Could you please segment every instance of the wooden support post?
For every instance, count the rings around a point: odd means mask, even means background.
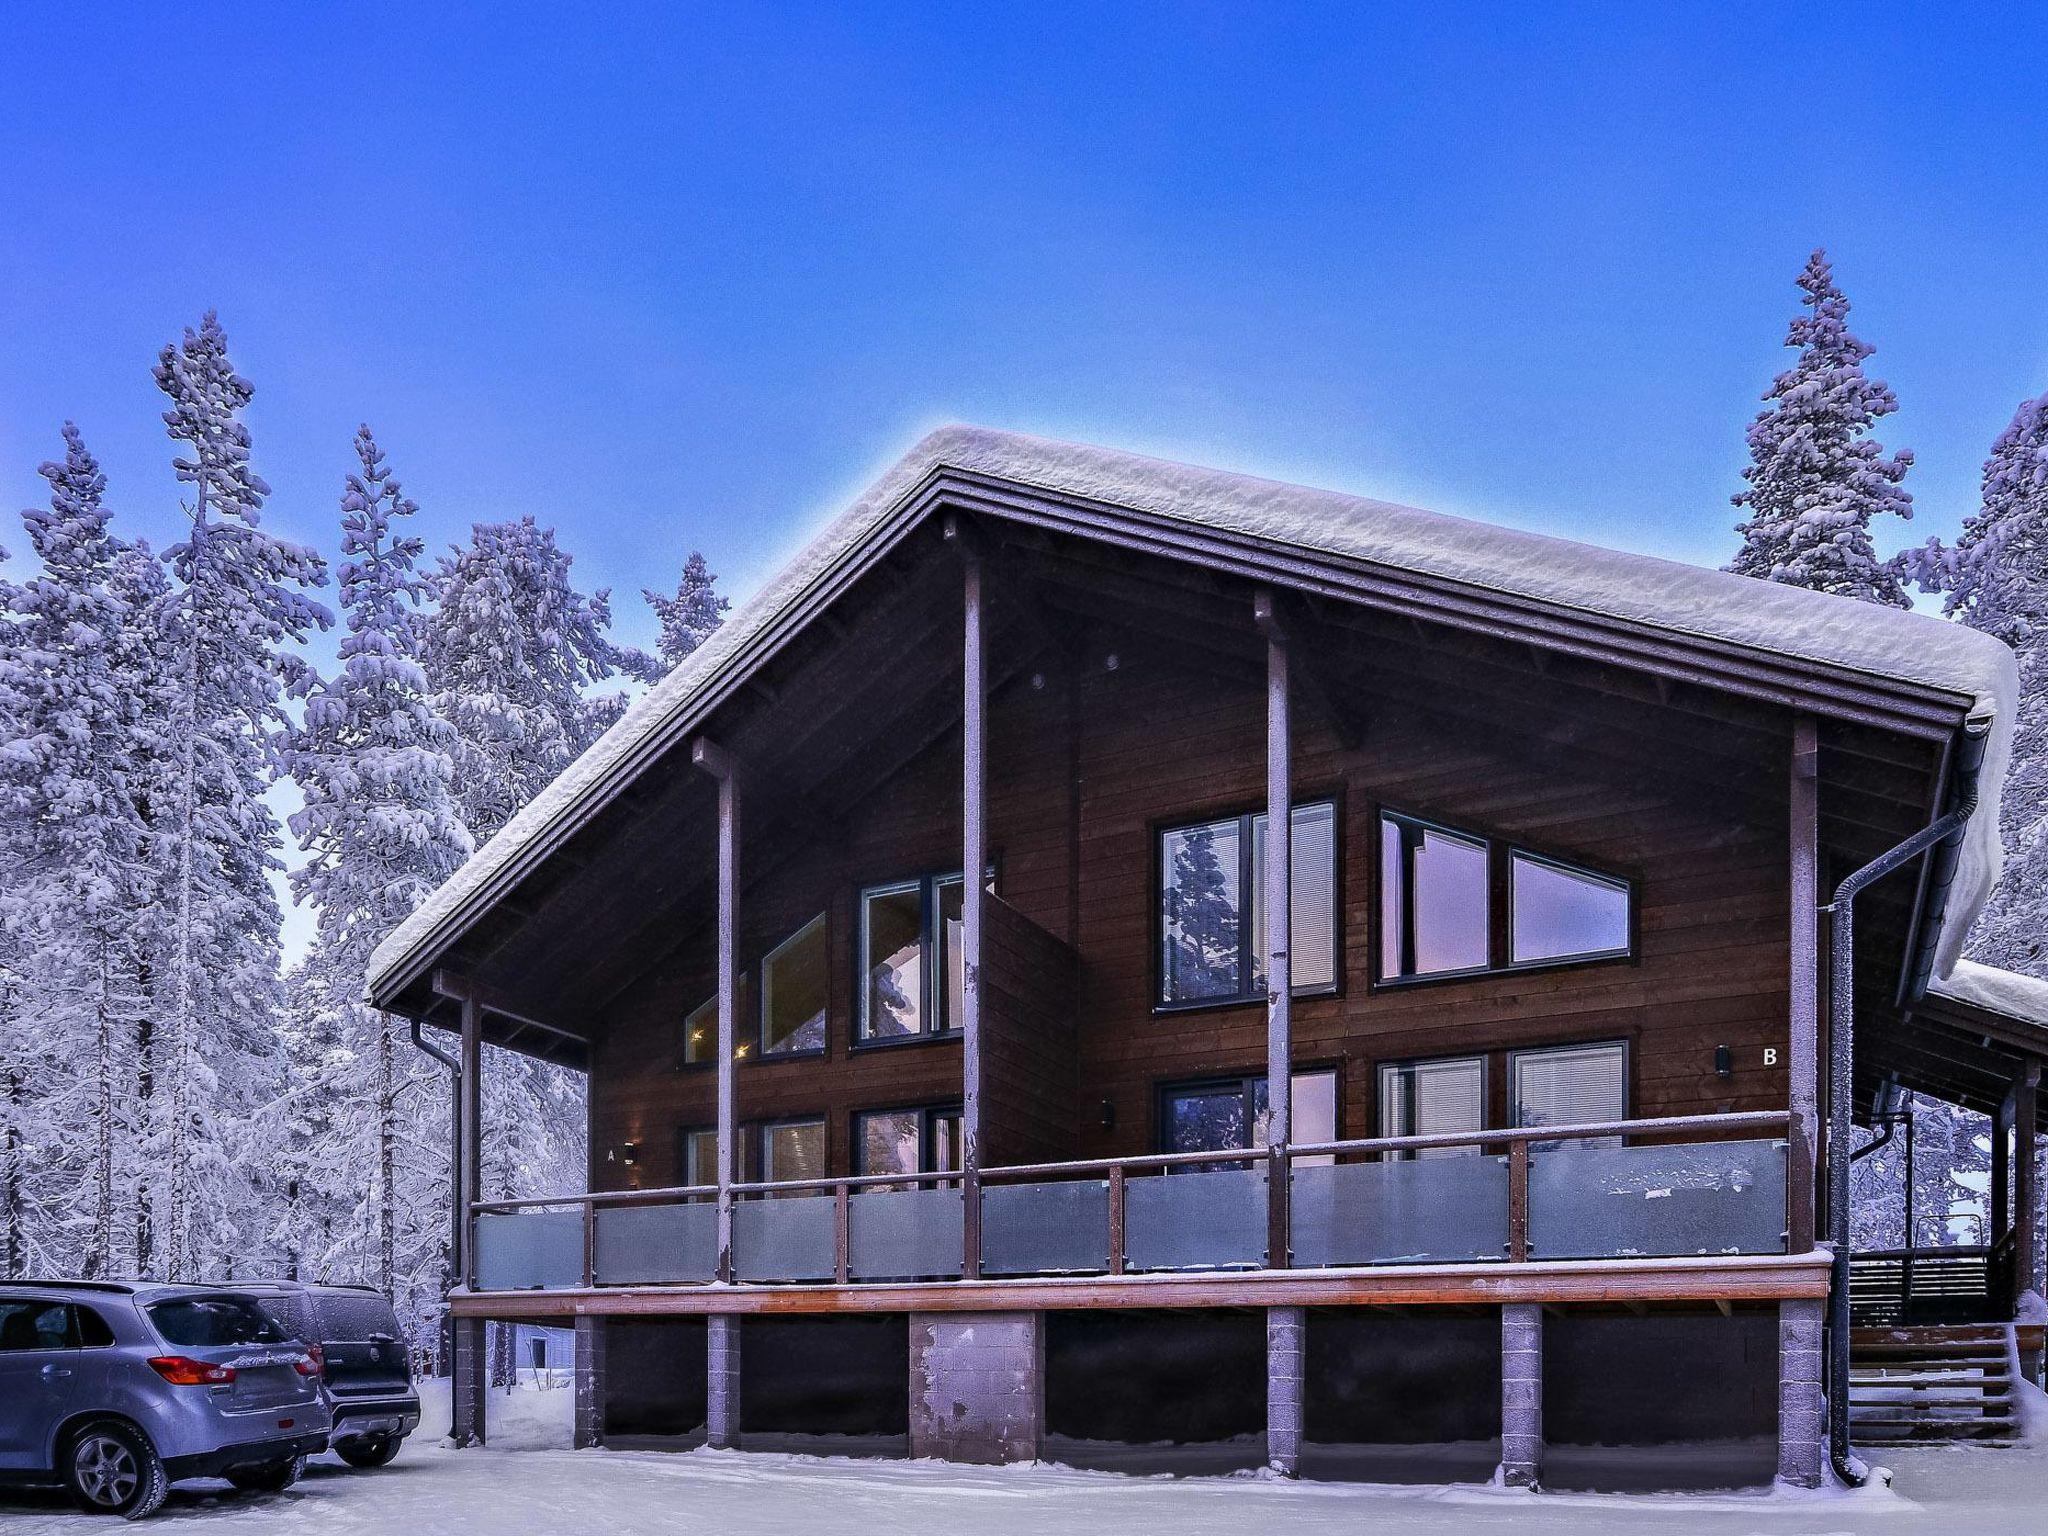
[[[1266,798],[1265,866],[1262,898],[1265,916],[1267,1007],[1267,1060],[1269,1223],[1267,1265],[1276,1269],[1291,1267],[1290,1162],[1286,1150],[1291,1141],[1291,734],[1288,637],[1278,618],[1275,593],[1263,588],[1254,597],[1254,618],[1266,638],[1267,669]]]
[[[734,1191],[737,1145],[735,1064],[738,972],[736,960],[741,800],[739,778],[734,761],[714,742],[700,737],[693,745],[693,761],[718,781],[716,973],[717,977],[716,1140],[716,1276],[722,1284],[735,1279],[734,1242]]]
[[[1801,715],[1794,721],[1789,792],[1790,820],[1790,994],[1788,1060],[1790,1123],[1787,1164],[1787,1252],[1810,1252],[1816,1233],[1815,1176],[1819,1121],[1820,977],[1817,724],[1812,716]]]
[[[2013,1191],[2015,1210],[2011,1301],[2016,1314],[2021,1296],[2042,1282],[2041,1234],[2038,1209],[2038,1105],[2041,1064],[2037,1061],[2027,1063],[2015,1094]]]
[[[1509,1145],[1509,1261],[1518,1263],[1526,1261],[1529,1255],[1528,1237],[1529,1229],[1529,1151],[1527,1140],[1517,1140]]]
[[[983,567],[979,553],[964,549],[962,861],[962,1068],[963,1276],[971,1281],[981,1276],[982,1061],[982,967],[987,854],[987,707]]]
[[[1126,1215],[1126,1173],[1122,1163],[1110,1167],[1108,1179],[1109,1223],[1109,1273],[1116,1275],[1125,1274],[1127,1264]]]
[[[475,1203],[481,1199],[481,1156],[482,1004],[472,997],[461,1003],[459,1092],[460,1096],[459,1198],[464,1239],[460,1278],[465,1287],[475,1289],[477,1277]]]
[[[844,1285],[850,1282],[850,1189],[848,1183],[840,1182],[834,1187],[834,1267],[835,1283]]]
[[[1993,1113],[1988,1201],[1987,1242],[1994,1252],[2012,1229],[2011,1174],[2017,1154],[2011,1134],[2014,1123],[2018,1088],[2016,1084]]]

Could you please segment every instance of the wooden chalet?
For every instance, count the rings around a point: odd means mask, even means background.
[[[1114,1458],[1117,1444],[1177,1441],[1282,1469],[1575,1484],[1615,1445],[1660,1481],[1673,1446],[1723,1446],[1740,1481],[1823,1477],[1828,1372],[1846,1370],[1836,1143],[1908,1087],[1995,1112],[2006,1135],[1972,1320],[2010,1319],[2038,1257],[2031,1148],[2043,1023],[1934,991],[1996,869],[1996,796],[2011,733],[2012,657],[1983,635],[1927,618],[1356,498],[960,427],[924,440],[393,936],[373,964],[374,1003],[459,1037],[457,1437],[482,1439],[484,1320],[574,1321],[583,1443],[838,1444],[975,1460]],[[588,1073],[589,1191],[550,1201],[486,1200],[480,1185],[481,1049],[490,1043]]]

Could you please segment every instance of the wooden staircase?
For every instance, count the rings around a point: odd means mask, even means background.
[[[1858,1446],[1949,1441],[2012,1445],[2019,1431],[2014,1398],[2014,1341],[2010,1327],[1998,1323],[1944,1326],[1855,1328],[1851,1336],[1850,1431]],[[2038,1347],[2038,1340],[2020,1339],[2020,1348]]]

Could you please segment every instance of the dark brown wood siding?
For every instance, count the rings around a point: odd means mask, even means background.
[[[1364,737],[1348,751],[1309,702],[1297,708],[1295,798],[1334,798],[1339,808],[1341,977],[1338,995],[1300,999],[1293,1010],[1296,1063],[1340,1068],[1342,1135],[1373,1134],[1375,1068],[1383,1061],[1613,1038],[1630,1043],[1631,1113],[1653,1115],[1781,1108],[1786,1104],[1788,831],[1783,799],[1702,789],[1718,751],[1783,784],[1783,761],[1756,764],[1756,722],[1720,742],[1715,719],[1616,696],[1590,721],[1531,670],[1509,709],[1489,721],[1485,696],[1443,700],[1441,681],[1354,701]],[[989,1052],[988,1124],[1035,1127],[1019,1147],[1064,1134],[1073,1157],[1152,1151],[1161,1084],[1264,1069],[1264,1007],[1254,1004],[1169,1013],[1155,1012],[1155,841],[1162,824],[1255,809],[1263,802],[1263,697],[1255,677],[1209,668],[1171,640],[1087,632],[1058,671],[1020,674],[996,693],[991,707],[990,841],[1002,903],[1074,953],[1070,1104],[1062,1114],[1048,1101],[1043,1059],[1022,1079]],[[957,1102],[961,1091],[958,1042],[854,1046],[857,892],[868,883],[959,867],[959,740],[945,736],[797,855],[749,872],[743,843],[745,964],[821,910],[828,914],[832,960],[830,1043],[824,1058],[743,1063],[737,1081],[742,1122],[823,1112],[828,1120],[833,1171],[850,1166],[850,1115],[862,1108]],[[1636,882],[1641,942],[1634,959],[1386,988],[1370,980],[1376,813],[1382,805],[1497,837]],[[686,914],[604,1015],[592,1092],[594,1169],[616,1175],[605,1149],[633,1139],[644,1151],[633,1173],[644,1186],[677,1182],[676,1132],[714,1120],[710,1070],[678,1067],[681,1018],[711,993],[709,912]],[[1004,963],[1015,964],[1030,933],[1013,925]],[[709,860],[710,846],[664,850],[674,860]],[[1733,1076],[1715,1075],[1717,1045],[1733,1048]],[[774,814],[756,795],[749,818]]]

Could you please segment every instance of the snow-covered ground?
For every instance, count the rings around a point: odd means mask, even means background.
[[[1234,1536],[1267,1523],[1307,1536],[1370,1530],[1395,1536],[1525,1535],[1616,1536],[1650,1530],[1675,1536],[1817,1536],[1869,1532],[1885,1536],[1994,1536],[2039,1532],[2048,1502],[2048,1450],[1921,1449],[1886,1453],[1898,1477],[1893,1490],[1812,1495],[1592,1496],[1281,1482],[1260,1477],[1146,1478],[1052,1467],[973,1469],[926,1463],[807,1458],[749,1453],[569,1452],[570,1391],[522,1391],[492,1397],[493,1446],[485,1450],[449,1452],[429,1432],[445,1425],[446,1391],[429,1393],[430,1422],[386,1470],[356,1473],[323,1456],[294,1490],[277,1496],[241,1495],[212,1484],[181,1485],[159,1518],[191,1533],[303,1531],[331,1536],[631,1536],[687,1530],[733,1536],[959,1530],[982,1536],[1051,1536],[1111,1528],[1124,1536]],[[101,1527],[52,1494],[0,1493],[0,1536],[63,1536]]]

